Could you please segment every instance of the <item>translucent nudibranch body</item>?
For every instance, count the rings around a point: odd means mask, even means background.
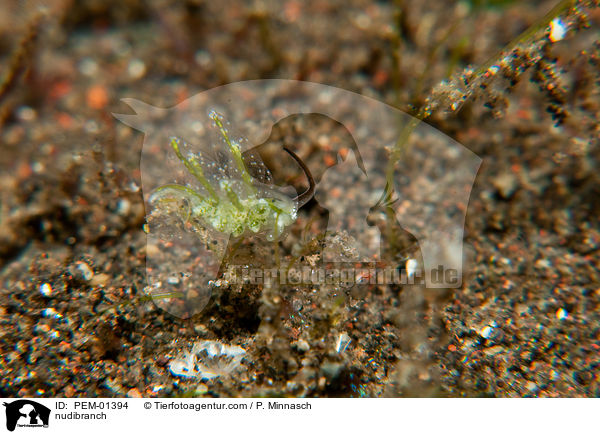
[[[222,189],[216,190],[217,198],[202,196],[191,188],[173,184],[160,187],[151,195],[151,204],[165,200],[185,200],[187,204],[187,211],[186,221],[198,220],[216,230],[237,237],[250,233],[264,232],[268,240],[274,240],[280,237],[285,228],[295,221],[297,212],[294,200],[283,195],[279,195],[276,191],[256,188],[254,194],[241,197],[236,194],[234,187],[238,182],[229,180],[221,180]]]
[[[201,189],[177,184],[168,184],[157,188],[150,196],[150,204],[155,205],[175,205],[183,220],[191,224],[211,228],[222,233],[237,237],[261,233],[269,240],[277,240],[287,227],[297,219],[297,200],[289,197],[268,184],[264,184],[251,177],[243,159],[240,145],[231,140],[218,114],[211,112],[210,116],[227,146],[231,158],[227,160],[233,167],[215,172],[207,166],[216,164],[195,155],[183,155],[181,148],[182,140],[173,137],[170,144],[177,157],[184,165],[187,170],[200,184]]]

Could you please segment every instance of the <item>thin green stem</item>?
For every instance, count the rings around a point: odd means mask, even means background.
[[[202,201],[205,201],[205,198],[196,191],[186,186],[184,186],[177,184],[167,184],[157,188],[156,191],[157,192],[170,189],[181,191],[185,193],[193,196]]]
[[[386,181],[390,189],[393,188],[393,178],[395,170],[395,166],[401,157],[410,136],[422,119],[423,119],[427,116],[423,116],[423,110],[420,110],[416,116],[412,117],[408,123],[404,126],[390,156],[386,171]]]
[[[271,200],[267,200],[267,203],[270,208],[278,214],[278,216],[282,213],[284,213],[284,211],[280,208],[273,204]]]
[[[246,185],[251,188],[252,192],[254,192],[254,187],[252,183],[252,178],[247,169],[244,163],[239,145],[232,143],[229,137],[227,132],[217,114],[211,114],[211,118],[219,129],[221,134],[223,138],[227,144],[234,159],[236,163],[237,167],[241,174],[243,180]]]
[[[239,211],[243,211],[245,209],[244,208],[235,192],[232,189],[230,185],[224,183],[223,182],[222,187],[225,191],[229,200]]]
[[[274,242],[274,249],[276,265],[277,269],[279,270],[281,263],[279,247],[279,243],[278,239],[279,235],[278,221],[281,213],[277,213],[274,226],[274,233],[275,237]]]
[[[202,185],[207,190],[214,200],[218,202],[219,198],[212,186],[205,177],[202,168],[195,158],[186,159],[183,155],[179,147],[179,139],[173,138],[170,144],[179,160],[183,163],[188,170]]]

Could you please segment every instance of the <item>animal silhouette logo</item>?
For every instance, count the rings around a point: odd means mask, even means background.
[[[9,431],[14,431],[16,427],[48,427],[51,410],[43,405],[31,400],[22,399],[8,403],[4,403],[6,415],[6,426]]]
[[[320,84],[287,80],[258,80],[229,84],[202,92],[170,108],[159,108],[135,99],[123,99],[136,114],[114,114],[117,119],[145,133],[141,161],[142,188],[149,218],[147,256],[148,292],[156,296],[174,291],[182,295],[182,299],[159,306],[177,316],[190,316],[202,310],[209,301],[232,231],[218,231],[218,223],[194,228],[193,218],[205,211],[203,176],[212,185],[224,187],[214,179],[225,179],[227,189],[236,164],[222,143],[217,146],[222,131],[214,127],[214,113],[220,113],[232,129],[229,149],[251,154],[254,147],[265,142],[275,124],[290,115],[321,114],[343,125],[351,134],[355,147],[326,172],[316,187],[315,199],[330,212],[328,231],[346,234],[356,254],[351,260],[377,262],[381,258],[379,229],[367,223],[366,217],[374,205],[393,191],[393,199],[386,203],[402,229],[416,238],[421,252],[426,286],[432,288],[459,287],[462,283],[463,228],[470,194],[481,159],[467,148],[425,123],[417,122],[409,115],[384,103],[349,91]],[[154,191],[164,185],[178,185],[179,190],[193,188],[203,193],[196,197],[190,191],[177,195],[176,207],[183,217],[177,223],[168,218],[152,219],[151,204]],[[400,160],[394,162],[394,175],[391,181],[385,170],[390,164],[390,153],[409,124],[414,126]],[[268,183],[268,172],[260,160],[255,158],[251,174],[264,185]],[[344,261],[327,242],[322,253],[325,262]],[[436,270],[453,270],[458,278],[451,281],[436,280]],[[295,196],[294,188],[274,187],[273,195]],[[181,139],[180,156],[170,145],[174,137]],[[328,194],[335,187],[345,192],[337,198]],[[291,208],[286,215],[293,221],[295,210]],[[244,212],[244,203],[237,203],[231,202]],[[278,213],[273,201],[269,212]],[[240,189],[234,195],[245,199]],[[356,194],[353,185],[363,186]]]

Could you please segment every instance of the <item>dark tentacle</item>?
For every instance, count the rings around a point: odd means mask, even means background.
[[[303,170],[308,180],[309,184],[309,188],[303,193],[297,196],[296,199],[298,202],[298,208],[300,208],[310,201],[314,194],[315,190],[315,182],[313,177],[309,169],[303,161],[292,151],[286,147],[282,148],[289,154],[290,154]]]

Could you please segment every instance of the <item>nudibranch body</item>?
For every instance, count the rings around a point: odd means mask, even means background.
[[[308,190],[295,198],[291,198],[270,185],[262,183],[251,176],[244,162],[240,145],[231,139],[224,126],[221,117],[213,111],[210,116],[227,146],[231,158],[227,160],[235,167],[215,172],[209,170],[208,164],[216,164],[194,154],[184,155],[181,150],[182,142],[179,138],[172,138],[170,144],[177,157],[184,165],[186,169],[200,184],[201,188],[177,184],[167,184],[157,188],[150,197],[150,204],[155,205],[175,204],[185,221],[195,226],[209,227],[221,233],[231,235],[233,238],[262,233],[270,241],[277,240],[288,226],[297,219],[297,209],[309,201],[314,192],[314,181],[307,167],[293,152],[284,148],[300,165],[308,178],[310,185]]]

